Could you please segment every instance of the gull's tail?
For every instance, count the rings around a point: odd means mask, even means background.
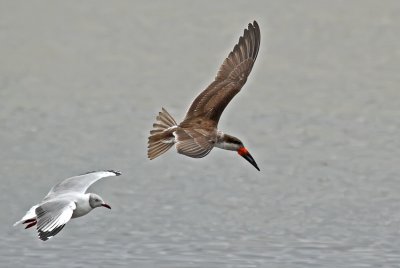
[[[39,205],[36,205],[32,207],[29,210],[22,219],[14,223],[13,226],[15,226],[21,223],[25,224],[28,223],[35,221],[31,219],[36,219],[36,213],[35,211],[38,206]]]
[[[173,134],[176,128],[177,128],[177,124],[171,115],[162,107],[162,110],[156,118],[156,122],[153,124],[153,128],[150,132],[150,135],[148,139],[148,158],[151,160],[155,158],[164,153],[173,146],[175,142],[175,138]]]

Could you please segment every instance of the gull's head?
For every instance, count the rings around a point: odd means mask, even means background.
[[[89,198],[89,203],[92,208],[100,207],[101,206],[105,207],[109,209],[111,209],[111,207],[107,204],[104,201],[99,195],[92,193],[90,193]]]

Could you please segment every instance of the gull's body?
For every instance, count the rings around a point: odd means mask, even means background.
[[[86,191],[93,183],[102,178],[113,176],[119,176],[121,173],[112,170],[108,171],[104,171],[92,172],[66,179],[54,186],[46,196],[41,203],[33,206],[25,215],[22,219],[14,224],[14,226],[20,223],[28,225],[24,228],[29,228],[36,225],[40,240],[47,240],[62,230],[66,223],[72,218],[80,217],[85,215],[95,208],[102,206],[110,209],[110,206],[105,203],[99,195],[91,193],[85,193]]]
[[[205,156],[215,147],[223,149],[236,151],[259,170],[258,166],[243,144],[238,138],[224,133],[217,128],[220,117],[222,113],[230,101],[241,89],[246,82],[251,71],[258,54],[260,43],[260,28],[255,20],[244,32],[238,43],[225,60],[219,70],[215,79],[192,103],[183,121],[178,125],[171,115],[163,108],[159,115],[150,133],[148,145],[148,158],[153,159],[164,153],[175,144],[178,153],[195,158],[200,158]]]

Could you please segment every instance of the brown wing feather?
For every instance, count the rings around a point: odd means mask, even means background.
[[[219,70],[215,79],[193,102],[187,113],[184,121],[198,116],[202,116],[218,122],[223,111],[231,100],[241,89],[247,80],[258,54],[260,43],[260,28],[255,20],[253,24],[249,24],[247,29],[244,30],[243,36],[239,38],[239,42],[235,46],[233,50],[224,61]]]
[[[185,129],[179,128],[175,134],[177,138],[176,148],[179,154],[183,154],[190,157],[197,158],[201,158],[207,155],[211,150],[214,146],[216,137],[216,135],[212,135],[212,132],[204,129]]]

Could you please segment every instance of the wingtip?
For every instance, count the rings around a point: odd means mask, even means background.
[[[253,22],[248,24],[248,29],[245,30],[252,31],[250,30],[257,32],[255,33],[259,33],[260,32],[260,28],[259,25],[255,19]]]
[[[110,170],[106,170],[109,172],[113,173],[117,176],[120,176],[122,173],[120,171]]]
[[[256,20],[253,20],[253,22],[250,22],[248,25],[248,27],[249,29],[255,27],[253,28],[258,28],[259,26]]]

